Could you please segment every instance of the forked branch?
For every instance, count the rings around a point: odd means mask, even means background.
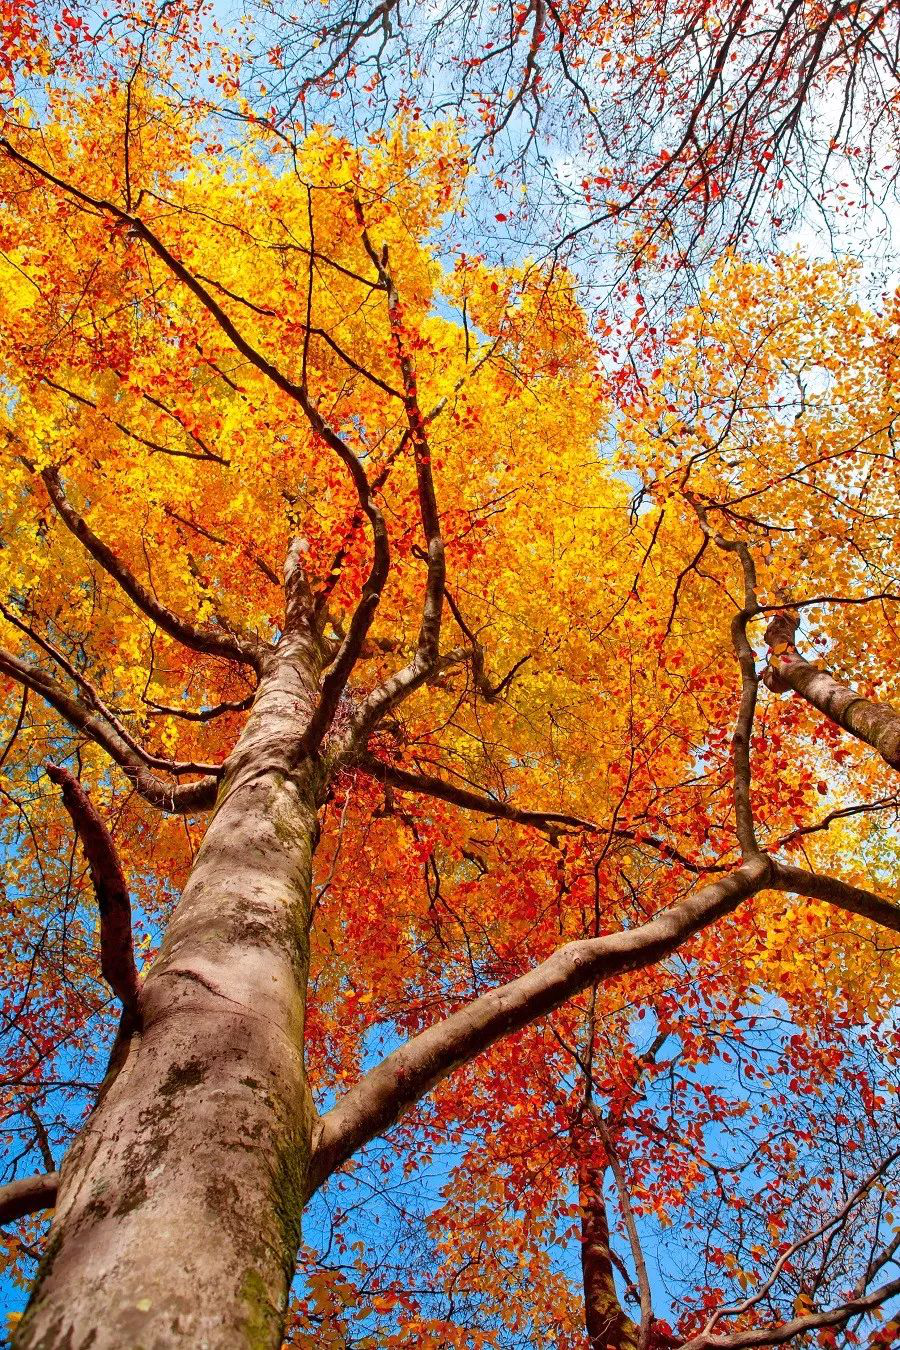
[[[504,1036],[510,1035],[557,1008],[590,985],[661,961],[696,932],[735,909],[743,900],[764,888],[771,869],[767,857],[758,855],[736,870],[635,929],[569,943],[528,973],[481,996],[407,1042],[362,1078],[320,1121],[310,1169],[310,1193],[369,1140],[385,1131],[440,1081]]]
[[[446,575],[445,553],[432,468],[432,453],[426,429],[427,423],[419,405],[416,374],[407,344],[403,312],[394,278],[389,269],[387,245],[376,251],[366,229],[361,205],[357,200],[355,207],[365,249],[376,270],[387,299],[390,332],[402,378],[404,405],[415,465],[420,518],[427,551],[427,570],[421,622],[413,659],[370,694],[352,723],[351,738],[356,745],[362,746],[378,721],[424,683],[437,670]]]
[[[391,563],[386,525],[361,461],[319,412],[304,383],[291,379],[248,340],[211,292],[188,267],[177,258],[145,221],[109,200],[92,196],[17,150],[7,138],[0,138],[0,148],[9,158],[35,176],[51,183],[78,203],[114,218],[135,237],[140,239],[213,318],[237,351],[279,390],[300,406],[315,435],[339,458],[348,471],[373,537],[373,562],[343,643],[322,684],[321,698],[308,727],[301,749],[308,754],[315,751],[328,731],[348,678],[357,660],[381,596]]]
[[[214,804],[219,786],[219,776],[207,775],[194,782],[176,785],[168,783],[153,773],[108,720],[100,713],[90,708],[42,670],[22,660],[13,653],[0,648],[0,672],[39,695],[64,718],[72,728],[93,740],[123,771],[143,798],[159,809],[173,813],[188,813],[206,809]]]
[[[843,1327],[854,1318],[875,1311],[900,1293],[900,1279],[896,1279],[865,1293],[858,1295],[830,1309],[804,1315],[779,1324],[757,1327],[743,1331],[716,1335],[703,1333],[683,1343],[678,1350],[747,1350],[785,1344],[818,1329]]]
[[[451,592],[446,590],[446,599],[454,619],[467,640],[471,649],[470,666],[476,691],[489,703],[497,701],[511,684],[520,668],[532,658],[532,653],[527,653],[518,659],[504,676],[494,686],[488,678],[485,669],[485,656],[484,649],[477,636],[470,628]]]
[[[869,1173],[838,1210],[784,1248],[773,1265],[769,1275],[756,1290],[738,1303],[721,1307],[714,1312],[705,1325],[702,1335],[709,1336],[723,1317],[736,1318],[758,1305],[770,1291],[781,1273],[798,1251],[844,1221],[854,1208],[884,1176],[900,1155],[900,1148],[889,1154]]]
[[[608,836],[609,829],[589,820],[564,813],[520,808],[513,804],[447,781],[430,774],[413,772],[391,764],[370,753],[362,753],[352,758],[351,765],[381,782],[413,794],[429,796],[495,819],[501,819],[540,830],[552,837],[568,832],[583,831],[587,833]],[[675,862],[696,875],[728,871],[728,864],[719,862],[702,864],[692,860],[661,838],[636,829],[613,828],[612,838],[645,845],[668,861]]]

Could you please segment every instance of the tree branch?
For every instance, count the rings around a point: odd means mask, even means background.
[[[795,610],[783,609],[774,616],[767,627],[765,637],[770,649],[768,667],[762,678],[768,687],[777,694],[793,690],[831,721],[876,750],[890,767],[900,770],[900,713],[889,705],[881,704],[861,696],[835,679],[830,673],[806,661],[797,651],[795,639],[800,617]]]
[[[300,406],[315,434],[336,454],[348,470],[373,536],[373,559],[371,569],[341,648],[322,684],[321,697],[302,742],[302,753],[314,753],[326,734],[373,618],[391,565],[386,525],[360,460],[323,418],[310,398],[306,386],[293,381],[251,344],[211,293],[185,265],[176,258],[144,220],[106,199],[93,197],[15,149],[9,140],[0,136],[0,147],[12,160],[88,207],[112,216],[142,240],[211,315],[239,353],[284,394]]]
[[[809,1230],[782,1251],[765,1281],[751,1294],[737,1304],[720,1308],[713,1313],[703,1329],[703,1335],[710,1335],[722,1317],[738,1317],[760,1303],[773,1286],[784,1267],[801,1248],[814,1241],[846,1218],[853,1208],[873,1187],[900,1155],[900,1148],[889,1154],[869,1174],[836,1212],[814,1228]]]
[[[773,859],[773,876],[771,884],[778,889],[812,899],[820,900],[868,919],[892,931],[900,932],[900,905],[883,899],[876,894],[829,876],[811,872]]]
[[[404,791],[430,796],[481,814],[541,830],[553,836],[567,830],[606,835],[608,830],[590,821],[567,814],[523,809],[484,794],[449,783],[433,775],[414,773],[383,761],[369,753],[363,753],[352,759],[351,766],[381,781]],[[728,871],[728,865],[723,863],[697,864],[658,837],[630,829],[613,829],[613,837],[648,846],[656,851],[664,858],[675,862],[696,875]]]
[[[751,1350],[755,1347],[764,1347],[784,1344],[818,1328],[843,1326],[854,1317],[873,1311],[900,1293],[900,1278],[881,1286],[867,1294],[855,1297],[831,1309],[798,1317],[784,1323],[721,1335],[700,1334],[683,1343],[678,1350]]]
[[[310,1193],[369,1140],[387,1130],[424,1095],[457,1068],[476,1057],[496,1041],[519,1030],[557,1008],[589,986],[659,962],[681,947],[690,937],[735,910],[746,899],[768,888],[811,895],[852,913],[863,915],[900,933],[900,907],[850,885],[775,863],[759,852],[734,871],[714,881],[637,928],[568,943],[528,973],[476,999],[404,1044],[368,1073],[320,1120],[310,1171]]]
[[[47,762],[44,766],[50,779],[62,788],[63,801],[75,827],[87,860],[99,910],[101,969],[104,978],[122,1005],[123,1012],[131,1028],[139,1025],[139,1003],[140,987],[134,957],[130,895],[114,843],[102,819],[78,779],[63,767]]]
[[[284,581],[285,611],[284,632],[295,633],[302,631],[316,632],[315,598],[309,585],[303,560],[308,548],[307,540],[297,536],[291,539],[284,564]]]
[[[594,983],[656,963],[680,947],[690,936],[737,908],[742,901],[765,887],[772,867],[765,855],[757,855],[728,876],[723,877],[637,928],[597,938],[570,942],[528,973],[481,996],[417,1036],[390,1055],[348,1091],[320,1121],[310,1171],[310,1192],[369,1140],[385,1131],[441,1080],[499,1040],[542,1017]]]
[[[262,645],[254,639],[207,628],[199,628],[183,619],[158,601],[154,595],[140,583],[124,562],[98,537],[73,507],[66,494],[57,470],[51,467],[42,471],[41,478],[56,509],[66,526],[94,559],[116,582],[137,607],[171,637],[193,650],[258,667]]]
[[[26,1216],[55,1206],[60,1175],[56,1171],[46,1174],[33,1176],[13,1181],[0,1188],[0,1224],[6,1224]]]
[[[446,590],[445,597],[452,614],[470,646],[472,678],[476,689],[487,702],[495,702],[512,682],[519,669],[532,658],[532,653],[527,653],[517,660],[507,673],[496,685],[492,685],[485,672],[484,648],[466,622],[451,592]]]
[[[614,1269],[618,1268],[624,1278],[628,1280],[628,1271],[612,1249],[603,1182],[607,1158],[597,1159],[595,1148],[578,1140],[576,1135],[573,1139],[576,1149],[576,1169],[580,1218],[580,1249],[585,1330],[591,1350],[607,1350],[611,1346],[618,1350],[637,1350],[634,1324],[623,1310],[615,1286]]]
[[[80,689],[93,709],[100,714],[118,736],[148,768],[162,770],[176,776],[191,773],[220,775],[222,766],[212,763],[200,763],[193,761],[180,761],[152,754],[145,749],[126,728],[118,717],[102,699],[95,685],[52,643],[45,638],[33,627],[19,618],[0,601],[0,614],[52,658]]]
[[[174,813],[188,813],[205,809],[214,805],[219,785],[219,776],[208,775],[194,782],[176,785],[167,783],[150,771],[102,714],[93,711],[44,672],[26,663],[7,650],[0,648],[0,672],[39,695],[51,706],[77,731],[86,735],[102,748],[123,771],[143,798],[159,809]]]
[[[599,1108],[592,1101],[590,1109],[598,1134],[603,1145],[614,1181],[631,1252],[638,1286],[641,1314],[637,1340],[638,1350],[646,1350],[654,1319],[650,1284],[626,1176],[603,1115]]]
[[[747,637],[747,623],[760,612],[756,591],[756,569],[749,546],[745,541],[726,538],[711,528],[706,510],[692,494],[689,499],[699,519],[702,530],[722,551],[736,553],[740,559],[744,584],[744,604],[731,621],[731,640],[741,675],[741,696],[738,714],[732,738],[732,754],[734,769],[734,802],[736,830],[744,859],[759,852],[754,823],[752,801],[751,743],[759,681],[756,671],[756,657]]]
[[[427,549],[427,572],[421,622],[414,657],[407,666],[391,675],[380,687],[371,693],[353,720],[350,739],[361,746],[380,719],[427,680],[437,667],[446,575],[445,553],[432,469],[432,454],[426,430],[426,421],[419,406],[416,373],[407,349],[403,312],[395,282],[388,266],[388,250],[386,244],[379,253],[372,244],[365,226],[361,205],[356,200],[355,207],[365,249],[377,272],[381,285],[386,292],[390,331],[402,377],[403,399],[414,458],[421,523]]]
[[[164,705],[148,700],[144,700],[151,711],[151,715],[167,715],[189,721],[205,722],[231,712],[239,712],[248,710],[251,706],[255,697],[255,691],[236,701],[224,701],[206,709],[199,709],[183,708],[176,705]]]

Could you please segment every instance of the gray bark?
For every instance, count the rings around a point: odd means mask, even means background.
[[[293,765],[298,739],[314,705],[319,671],[314,641],[289,635],[266,660],[254,709],[227,765],[216,809],[160,951],[140,990],[140,1028],[118,1046],[95,1108],[64,1161],[47,1253],[14,1344],[18,1347],[111,1350],[126,1347],[278,1347],[297,1252],[314,1117],[302,1054],[307,971],[311,873],[323,772],[315,760]]]

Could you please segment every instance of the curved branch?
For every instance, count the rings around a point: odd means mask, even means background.
[[[900,932],[900,905],[883,899],[876,894],[829,876],[812,872],[773,860],[773,879],[771,884],[777,888],[806,898],[820,900],[870,920],[892,931]]]
[[[205,722],[228,713],[247,711],[251,706],[255,697],[254,691],[239,701],[225,701],[205,709],[194,709],[172,705],[163,705],[149,700],[145,700],[151,712],[149,715],[167,715],[188,721]]]
[[[176,776],[191,773],[217,775],[222,772],[221,766],[213,763],[200,763],[193,761],[179,761],[151,754],[131,734],[116,715],[103,700],[94,684],[53,644],[31,626],[20,619],[0,601],[0,614],[46,653],[69,677],[79,688],[87,700],[88,706],[98,713],[116,734],[148,768],[162,770]]]
[[[56,1171],[13,1181],[0,1188],[0,1224],[5,1224],[34,1213],[53,1208],[56,1203],[59,1175]]]
[[[759,854],[732,872],[635,929],[569,943],[528,973],[481,996],[413,1038],[370,1071],[320,1120],[310,1168],[310,1193],[369,1140],[387,1130],[425,1094],[457,1068],[476,1057],[496,1041],[519,1030],[557,1008],[590,985],[656,963],[675,951],[692,935],[737,908],[743,900],[765,888],[772,868],[767,857]]]
[[[319,1122],[310,1171],[310,1193],[369,1140],[386,1131],[425,1094],[457,1068],[478,1056],[495,1042],[544,1016],[590,986],[660,962],[681,947],[689,938],[735,910],[746,899],[768,888],[812,895],[849,912],[865,916],[900,933],[900,907],[850,885],[777,864],[764,854],[756,854],[734,871],[714,881],[637,928],[568,943],[528,973],[481,996],[418,1035],[388,1056],[351,1088]]]
[[[219,776],[207,775],[194,782],[176,785],[170,784],[152,773],[104,717],[87,707],[44,672],[22,661],[12,653],[0,648],[0,672],[39,695],[49,704],[76,730],[86,735],[102,748],[123,771],[143,798],[159,809],[173,813],[188,813],[209,808],[214,804],[219,786]]]
[[[123,1012],[131,1026],[138,1025],[140,988],[134,956],[130,894],[114,843],[105,824],[78,779],[63,767],[47,762],[44,766],[50,779],[62,788],[63,801],[83,847],[95,892],[100,918],[100,938],[101,970],[104,978],[122,1005]]]
[[[171,637],[193,650],[258,667],[262,648],[255,639],[198,627],[183,619],[165,606],[137,579],[127,566],[95,533],[73,507],[66,494],[57,469],[50,467],[42,471],[41,478],[56,509],[66,526],[94,559],[116,582],[137,607]]]
[[[582,829],[592,832],[599,832],[599,828],[593,823],[574,816],[559,813],[524,810],[484,794],[449,783],[433,775],[411,772],[378,759],[369,752],[353,757],[351,764],[373,778],[405,791],[430,796],[478,813],[555,833],[563,829]]]
[[[352,758],[350,765],[378,780],[405,791],[435,798],[487,816],[542,830],[552,836],[567,830],[607,835],[609,831],[591,821],[567,814],[523,809],[484,794],[449,783],[433,775],[411,772],[378,759],[370,753],[363,753]],[[728,865],[723,863],[697,864],[662,839],[633,829],[613,829],[613,837],[653,848],[665,859],[675,862],[696,875],[728,871]]]
[[[900,712],[890,706],[865,698],[838,681],[828,672],[806,661],[796,649],[795,638],[800,617],[795,610],[785,609],[776,614],[768,625],[765,636],[770,648],[769,665],[763,677],[766,684],[773,692],[781,693],[793,690],[831,721],[876,750],[890,767],[900,770]]]
[[[854,1317],[873,1311],[900,1293],[900,1278],[876,1288],[869,1293],[855,1297],[831,1309],[798,1317],[787,1322],[768,1327],[753,1328],[746,1331],[720,1335],[702,1334],[683,1343],[678,1350],[752,1350],[756,1347],[764,1347],[784,1344],[818,1328],[843,1326]]]

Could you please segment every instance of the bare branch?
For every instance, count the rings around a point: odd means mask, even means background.
[[[57,1171],[13,1181],[0,1188],[0,1224],[5,1224],[34,1213],[53,1208],[56,1202],[59,1179]]]
[[[759,1303],[773,1286],[784,1267],[800,1249],[813,1241],[845,1219],[861,1198],[866,1195],[900,1155],[900,1148],[889,1154],[859,1185],[836,1212],[814,1228],[806,1232],[783,1250],[774,1264],[768,1276],[755,1292],[737,1304],[720,1308],[714,1312],[704,1327],[703,1335],[710,1334],[722,1317],[738,1317]]]
[[[0,769],[4,765],[24,724],[24,719],[28,700],[29,690],[27,686],[23,688],[19,712],[12,731],[0,755]]]
[[[134,959],[130,895],[114,843],[102,819],[78,779],[63,767],[47,762],[44,767],[52,781],[62,788],[64,804],[72,820],[86,856],[96,896],[100,918],[101,973],[119,1000],[131,1026],[137,1025],[139,1018],[139,981]]]
[[[190,721],[206,722],[228,713],[245,711],[251,707],[256,694],[250,693],[245,698],[235,701],[224,701],[205,709],[194,709],[172,705],[164,705],[146,699],[152,715],[167,715]]]

